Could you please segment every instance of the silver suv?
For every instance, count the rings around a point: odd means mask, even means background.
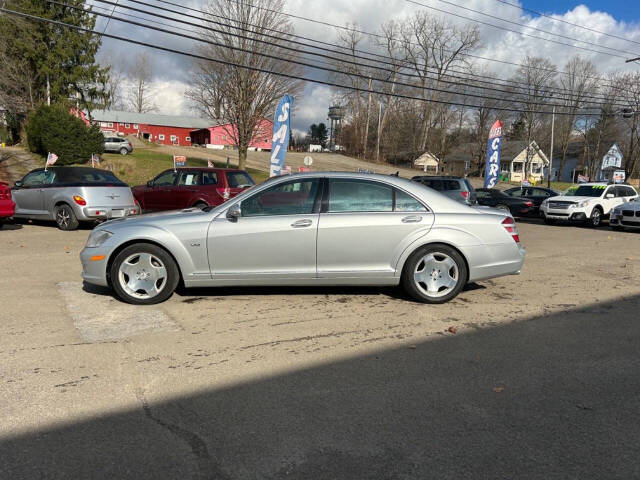
[[[461,203],[468,205],[477,205],[476,193],[470,182],[467,178],[452,176],[415,176],[410,180],[420,183],[437,191]]]
[[[105,152],[115,152],[120,154],[125,155],[132,153],[133,147],[130,141],[124,138],[114,137],[104,137],[104,148]]]

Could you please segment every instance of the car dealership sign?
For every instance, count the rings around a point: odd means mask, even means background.
[[[286,153],[288,148],[290,136],[290,114],[294,98],[289,95],[284,95],[278,104],[275,112],[273,129],[272,145],[270,163],[270,177],[281,175],[284,166]]]
[[[501,152],[502,130],[503,125],[501,121],[497,120],[491,128],[489,135],[486,166],[485,173],[484,188],[493,188],[497,184],[500,171],[500,158]]]

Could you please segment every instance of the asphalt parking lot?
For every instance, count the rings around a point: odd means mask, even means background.
[[[547,226],[536,221],[517,224],[528,255],[522,275],[475,283],[449,304],[434,306],[415,304],[397,289],[361,288],[233,288],[186,291],[155,307],[123,305],[102,289],[82,288],[78,255],[90,231],[63,232],[43,224],[8,225],[0,234],[0,478],[402,479],[417,478],[639,478],[638,443],[640,436],[640,234],[569,226]]]

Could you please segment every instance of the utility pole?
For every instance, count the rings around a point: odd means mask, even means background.
[[[379,111],[378,122],[377,135],[376,156],[376,162],[380,162],[379,161],[380,139],[381,133],[380,129],[381,125],[382,107],[382,103],[380,102],[379,102]]]
[[[372,84],[372,77],[369,80],[369,91],[367,107],[367,111],[365,131],[363,144],[363,157],[366,161],[366,156],[368,139],[368,135],[370,116],[370,110],[371,100],[372,92],[371,94]]]
[[[634,62],[640,60],[640,57],[637,57],[633,58],[625,60],[625,64],[626,63]]]
[[[47,105],[50,106],[50,87],[49,74],[47,74],[46,77],[46,87],[47,101]]]
[[[551,188],[550,184],[551,180],[553,161],[554,136],[555,109],[555,104],[553,107],[552,119],[551,132],[551,140],[549,160],[548,179],[548,188]]]

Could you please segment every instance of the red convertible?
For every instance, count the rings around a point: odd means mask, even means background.
[[[192,207],[204,208],[208,206],[217,206],[254,185],[254,181],[245,170],[214,168],[185,168],[169,169],[159,174],[155,179],[148,181],[146,185],[132,187],[133,194],[143,211],[158,211],[180,209]]]
[[[4,219],[14,216],[15,202],[12,200],[11,191],[7,183],[3,182],[0,182],[0,228],[2,227],[2,223]]]

